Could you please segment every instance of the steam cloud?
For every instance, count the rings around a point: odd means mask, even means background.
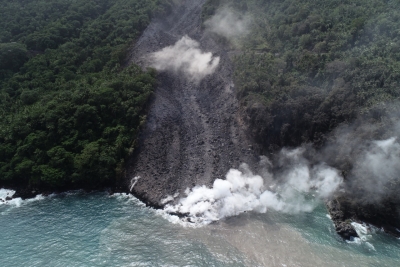
[[[362,153],[356,160],[352,173],[354,190],[361,187],[364,190],[371,194],[370,200],[372,201],[379,200],[387,191],[386,187],[392,183],[394,185],[398,183],[400,172],[400,145],[396,137],[393,137],[385,140],[373,141],[367,150]]]
[[[213,32],[226,38],[231,40],[237,37],[246,35],[249,31],[251,20],[250,16],[247,15],[243,16],[226,7],[218,10],[214,16],[205,22],[206,27],[208,31]]]
[[[218,57],[214,57],[211,52],[205,53],[201,51],[199,43],[187,36],[183,36],[179,41],[175,43],[175,45],[166,47],[159,51],[151,54],[150,57],[151,65],[159,71],[165,71],[169,70],[178,73],[183,73],[188,78],[193,81],[198,82],[208,75],[213,74],[219,64],[220,58]]]
[[[294,213],[313,210],[317,203],[311,199],[326,199],[338,188],[342,180],[337,170],[323,164],[312,167],[309,163],[303,156],[304,149],[298,149],[294,150],[282,150],[280,157],[284,161],[290,162],[287,171],[276,176],[267,170],[262,176],[253,174],[245,163],[241,165],[240,170],[232,169],[226,174],[226,180],[218,179],[215,180],[212,189],[205,186],[199,186],[186,190],[187,197],[180,199],[178,204],[174,205],[166,205],[164,210],[170,213],[180,213],[187,214],[191,221],[196,223],[205,224],[227,217],[237,215],[243,212],[250,211],[254,211],[264,213],[270,208],[279,211],[289,213]],[[275,177],[284,182],[279,185],[270,185],[268,188],[266,183],[273,181]],[[262,160],[272,167],[272,164],[265,158]],[[314,196],[309,196],[311,192]]]
[[[351,124],[341,126],[334,132],[332,137],[325,148],[317,154],[317,157],[324,159],[329,165],[334,166],[346,172],[346,179],[345,190],[347,195],[351,196],[363,203],[378,203],[387,198],[393,198],[400,200],[398,193],[400,182],[400,144],[399,140],[400,124],[399,118],[400,112],[398,109],[399,103],[386,104],[388,110],[376,112],[384,119],[376,120],[375,118],[365,117],[360,118]]]
[[[243,164],[238,170],[232,168],[227,174],[225,180],[217,179],[211,188],[204,186],[198,186],[186,190],[187,196],[175,202],[171,202],[178,196],[168,197],[164,203],[174,203],[165,206],[165,212],[185,214],[194,223],[205,224],[248,211],[253,211],[263,213],[270,209],[286,213],[308,212],[313,210],[319,201],[327,200],[335,194],[344,194],[361,201],[360,203],[378,203],[386,199],[400,201],[398,191],[400,187],[400,120],[400,112],[390,108],[395,106],[396,110],[400,105],[389,105],[388,111],[382,111],[384,120],[378,120],[368,117],[361,117],[353,123],[341,126],[332,134],[326,146],[318,152],[307,146],[291,150],[283,148],[272,164],[266,157],[262,158],[264,169],[257,175],[253,174],[247,165]],[[343,182],[342,171],[346,174],[346,183]]]

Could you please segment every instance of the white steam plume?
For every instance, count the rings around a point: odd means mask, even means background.
[[[400,119],[400,103],[396,102],[393,103],[387,103],[380,107],[375,108],[371,114],[367,114],[359,118],[350,124],[343,124],[334,131],[326,146],[320,151],[314,154],[314,160],[323,160],[329,164],[343,170],[346,175],[344,196],[348,197],[361,204],[378,204],[388,200],[397,203],[400,199],[398,192],[400,185]],[[380,114],[380,120],[376,119],[373,114]]]
[[[249,31],[251,20],[250,16],[246,15],[242,16],[228,7],[225,7],[218,10],[215,15],[205,22],[206,28],[208,31],[213,32],[219,35],[231,40],[234,38],[246,35]]]
[[[356,180],[357,187],[360,187],[371,194],[370,200],[380,200],[378,199],[388,191],[386,187],[392,183],[397,184],[399,179],[400,169],[400,145],[395,136],[386,140],[377,141],[373,141],[370,147],[359,156],[356,161],[352,173]]]
[[[184,36],[177,42],[174,45],[166,47],[159,51],[151,54],[150,57],[151,65],[159,71],[172,71],[185,74],[190,80],[198,82],[208,75],[213,74],[219,64],[220,58],[218,57],[214,57],[211,52],[205,53],[201,51],[199,43],[187,36]]]
[[[241,170],[231,169],[226,176],[226,180],[218,179],[215,180],[212,189],[205,186],[197,186],[190,190],[186,191],[187,197],[179,200],[178,204],[174,205],[167,205],[164,210],[171,213],[178,213],[187,214],[192,222],[203,224],[222,219],[222,218],[237,215],[243,212],[250,211],[254,211],[264,213],[270,208],[279,211],[289,213],[295,213],[305,211],[310,211],[314,208],[316,203],[307,199],[307,194],[312,193],[316,199],[324,199],[329,197],[341,184],[342,180],[337,170],[323,164],[313,167],[302,157],[303,149],[291,150],[282,150],[281,157],[291,160],[291,165],[281,178],[285,181],[282,185],[266,187],[265,181],[269,181],[273,174],[268,172],[264,178],[251,172],[246,164],[242,164]]]

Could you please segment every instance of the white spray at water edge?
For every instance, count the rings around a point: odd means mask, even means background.
[[[0,188],[0,203],[4,203],[8,197],[11,198],[12,198],[12,197],[15,193],[15,191],[13,190],[11,190]]]
[[[16,192],[13,190],[11,190],[0,188],[0,205],[7,205],[15,207],[19,207],[25,203],[28,203],[33,202],[39,200],[41,200],[45,198],[43,195],[38,195],[34,198],[23,200],[20,198],[12,198],[13,197],[13,196]],[[7,199],[11,197],[12,199]]]
[[[313,210],[317,204],[317,202],[307,199],[307,194],[312,193],[315,201],[327,198],[335,192],[343,180],[336,169],[330,167],[324,164],[320,164],[312,167],[302,156],[304,150],[300,149],[294,150],[282,150],[281,156],[290,159],[291,162],[286,171],[277,179],[286,181],[280,185],[267,187],[265,181],[269,181],[273,180],[273,174],[268,172],[261,177],[260,175],[254,175],[246,164],[241,165],[240,170],[232,169],[227,173],[225,180],[219,179],[215,180],[211,189],[205,186],[197,186],[191,189],[186,190],[187,197],[180,199],[176,205],[170,204],[165,206],[164,211],[171,213],[177,213],[186,214],[190,219],[190,221],[201,225],[210,223],[226,217],[234,216],[247,211],[253,211],[261,213],[265,213],[268,208],[287,213],[309,212]]]
[[[361,245],[365,246],[368,250],[373,251],[375,251],[375,247],[369,242],[373,237],[373,234],[380,230],[371,225],[361,224],[356,222],[352,222],[351,224],[357,233],[359,237],[352,238],[351,240],[346,240],[347,243]]]
[[[150,57],[151,65],[156,69],[160,71],[172,71],[178,73],[182,73],[189,79],[195,82],[198,82],[208,75],[214,73],[219,64],[220,57],[214,57],[211,52],[204,53],[200,48],[200,44],[196,41],[187,36],[184,36],[173,45],[166,47],[159,51],[151,54]]]

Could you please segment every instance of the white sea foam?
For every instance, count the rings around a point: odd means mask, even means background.
[[[12,197],[15,193],[15,191],[13,190],[4,189],[0,189],[0,205],[5,205],[11,207],[20,207],[27,204],[41,200],[45,199],[46,198],[42,195],[38,195],[33,198],[23,200],[22,198],[13,198],[9,200],[6,200],[7,197]],[[3,211],[1,214],[3,215],[7,213]]]
[[[148,206],[132,194],[122,193],[115,193],[111,195],[108,196],[114,198],[115,198],[120,201],[128,202],[140,207],[151,211],[173,224],[178,224],[184,227],[190,227],[194,228],[202,226],[203,225],[197,224],[195,224],[191,222],[186,219],[182,219],[175,215],[170,214],[164,210],[159,209],[155,209],[151,207]],[[167,196],[168,200],[176,198],[179,194],[174,194],[174,196]]]
[[[353,226],[359,237],[354,238],[349,241],[346,241],[347,243],[360,245],[364,245],[367,249],[371,251],[375,251],[375,248],[370,242],[373,237],[373,234],[375,234],[377,228],[374,227],[366,224],[361,224],[356,222],[352,222],[351,225]]]
[[[124,201],[132,203],[138,206],[145,207],[146,207],[146,204],[145,204],[134,196],[135,195],[124,193],[115,193],[108,196],[114,198],[115,198],[120,201]]]
[[[352,222],[351,224],[354,228],[357,233],[362,241],[366,241],[371,239],[372,237],[371,233],[372,235],[371,229],[368,225],[364,224],[356,223],[357,222]]]
[[[38,201],[45,199],[45,198],[42,194],[38,195],[33,198],[23,200],[22,198],[14,198],[11,200],[4,202],[4,204],[16,207],[20,207],[29,203],[35,202]]]
[[[12,198],[15,193],[15,190],[3,189],[4,188],[0,189],[0,205],[10,205],[19,207],[22,203],[22,199],[20,198],[16,198],[9,200],[6,199],[8,198]]]
[[[12,197],[15,193],[15,191],[14,190],[10,190],[1,188],[0,191],[0,203],[4,201],[6,201],[4,200],[8,197]]]
[[[203,227],[204,225],[203,223],[196,221],[192,221],[190,217],[184,217],[180,218],[179,216],[171,214],[168,211],[159,209],[153,209],[153,210],[155,213],[171,223],[180,225],[184,227],[195,228]]]

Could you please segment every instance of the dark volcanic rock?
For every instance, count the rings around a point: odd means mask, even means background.
[[[328,210],[330,214],[331,218],[334,223],[336,231],[340,236],[347,240],[350,240],[352,236],[353,237],[358,237],[358,235],[355,230],[353,226],[349,223],[352,222],[346,218],[344,213],[341,209],[340,203],[336,200],[332,200],[327,203]]]
[[[21,189],[17,189],[15,195],[14,193],[13,198],[18,198],[27,199],[36,197],[36,196],[38,193],[28,188],[23,188]]]
[[[340,195],[334,200],[329,201],[327,204],[328,210],[335,225],[337,233],[345,239],[350,239],[358,236],[351,224],[352,221],[363,222],[381,229],[387,233],[396,237],[400,237],[399,226],[400,228],[400,221],[398,209],[398,205],[390,204],[384,202],[374,203],[370,203],[368,204],[364,202],[359,198],[352,196]]]
[[[337,232],[346,239],[351,231],[348,226],[350,221],[364,222],[374,226],[383,230],[387,233],[400,238],[400,233],[398,229],[400,229],[400,217],[398,200],[394,201],[393,197],[387,196],[387,199],[384,199],[378,202],[372,202],[367,198],[367,194],[363,197],[359,195],[353,195],[343,194],[337,196],[336,200],[328,202],[328,209],[335,224]]]
[[[157,207],[162,206],[161,199],[178,192],[181,196],[186,188],[191,188],[196,185],[211,185],[216,178],[223,178],[230,168],[236,168],[244,161],[252,166],[258,160],[256,146],[248,137],[245,126],[240,117],[238,103],[232,79],[232,65],[226,49],[214,40],[211,35],[203,31],[201,25],[201,8],[206,0],[187,0],[171,14],[164,18],[155,19],[147,29],[132,50],[130,61],[147,67],[148,53],[157,51],[176,42],[186,35],[199,42],[202,50],[220,57],[220,63],[215,73],[206,77],[198,83],[189,80],[181,75],[170,72],[163,72],[158,75],[159,85],[155,92],[149,107],[146,124],[140,136],[138,146],[134,154],[127,164],[126,177],[127,185],[132,192],[147,204]]]
[[[335,225],[336,232],[342,237],[347,240],[349,240],[353,237],[358,237],[358,235],[355,230],[353,226],[350,223],[346,222],[336,222]]]

